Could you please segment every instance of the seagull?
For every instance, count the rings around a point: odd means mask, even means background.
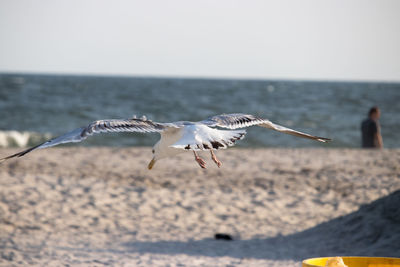
[[[138,132],[142,133],[155,132],[160,133],[161,137],[159,141],[153,146],[152,151],[153,157],[148,165],[148,170],[152,169],[154,165],[158,160],[179,154],[186,151],[193,151],[194,158],[201,168],[206,168],[206,161],[198,155],[198,151],[206,150],[210,151],[211,158],[219,168],[223,164],[216,157],[214,150],[225,149],[234,145],[236,141],[243,139],[246,133],[245,128],[252,126],[259,126],[295,136],[306,138],[322,142],[328,142],[332,139],[311,135],[281,126],[266,119],[251,115],[238,113],[236,114],[224,114],[213,116],[199,122],[181,121],[166,123],[153,122],[144,116],[140,118],[120,119],[97,120],[84,127],[75,129],[65,134],[33,147],[7,157],[0,159],[0,163],[9,159],[22,156],[34,150],[50,147],[65,143],[81,142],[93,134],[111,132]]]

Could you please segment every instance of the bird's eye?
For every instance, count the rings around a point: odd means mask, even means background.
[[[155,150],[153,148],[152,151],[153,155],[155,152]]]

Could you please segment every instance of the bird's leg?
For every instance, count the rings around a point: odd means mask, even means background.
[[[211,157],[212,159],[217,165],[219,168],[222,164],[222,162],[218,160],[212,149],[210,149]]]
[[[196,152],[197,151],[193,151],[195,158],[195,159],[198,163],[200,166],[200,167],[205,169],[206,167],[206,162],[200,157],[198,155]]]

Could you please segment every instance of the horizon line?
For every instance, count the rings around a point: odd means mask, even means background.
[[[87,77],[110,77],[133,78],[169,79],[176,79],[199,80],[228,80],[251,81],[280,81],[303,82],[316,82],[339,83],[375,83],[396,84],[400,84],[400,80],[361,79],[348,79],[314,78],[300,78],[278,77],[260,77],[256,76],[252,77],[240,76],[220,76],[184,75],[176,75],[154,74],[138,74],[116,73],[90,72],[52,72],[30,71],[4,71],[0,70],[0,75],[31,75],[54,76],[64,76]]]

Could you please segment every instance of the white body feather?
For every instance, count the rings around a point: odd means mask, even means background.
[[[183,127],[177,128],[169,128],[161,133],[161,138],[158,143],[154,146],[154,155],[156,160],[178,154],[183,152],[186,150],[192,150],[196,151],[201,150],[206,150],[223,148],[224,149],[234,145],[235,141],[242,139],[247,131],[243,130],[222,130],[211,128],[205,125],[197,123],[188,124]]]

